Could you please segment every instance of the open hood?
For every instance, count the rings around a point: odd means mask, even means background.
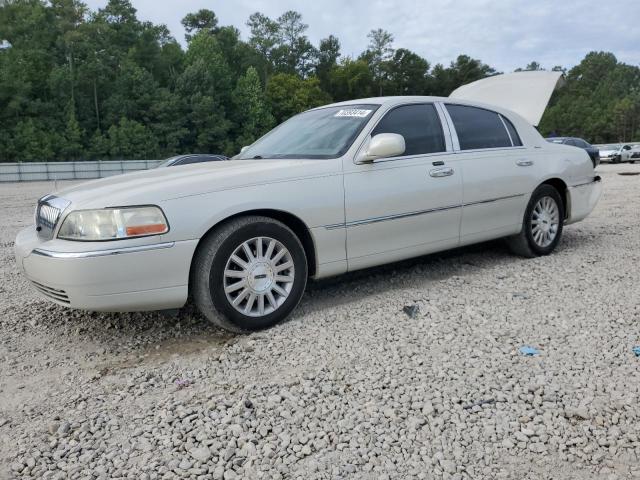
[[[524,71],[498,75],[485,78],[462,86],[450,93],[450,98],[473,101],[489,104],[511,110],[519,114],[534,126],[538,125],[554,90],[563,84],[562,72],[534,71]]]

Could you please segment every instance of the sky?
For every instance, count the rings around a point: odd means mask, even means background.
[[[407,48],[427,59],[432,65],[439,63],[447,64],[463,53],[479,59],[500,71],[511,71],[535,60],[548,70],[556,65],[570,67],[578,63],[590,50],[612,51],[620,61],[635,65],[640,64],[640,0],[348,0],[318,0],[314,1],[274,0],[132,0],[140,19],[167,25],[175,38],[184,44],[184,30],[179,22],[186,14],[204,8],[215,11],[221,25],[232,25],[240,29],[245,40],[250,35],[246,23],[250,13],[259,11],[274,19],[287,10],[299,10],[308,26],[307,36],[317,47],[319,40],[333,33],[340,39],[343,55],[356,56],[365,49],[368,43],[367,34],[371,29],[382,28],[394,34],[394,48]],[[84,0],[93,9],[103,7],[107,0]]]

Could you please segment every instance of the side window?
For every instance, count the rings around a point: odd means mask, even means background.
[[[461,149],[465,150],[489,148],[511,147],[511,141],[504,125],[500,118],[499,114],[491,111],[476,107],[448,104],[446,107],[452,119],[457,134]]]
[[[516,130],[512,123],[509,119],[502,115],[501,116],[501,117],[504,122],[506,126],[512,141],[513,146],[521,146],[523,145],[519,135]]]
[[[565,144],[567,145],[574,146],[578,146],[575,141],[574,139],[568,138],[570,139],[566,139]]]
[[[371,133],[371,136],[382,133],[394,133],[402,135],[405,140],[406,148],[403,155],[411,155],[432,153],[445,151],[445,141],[440,121],[434,106],[430,104],[416,104],[414,105],[406,105],[395,108],[388,112]]]

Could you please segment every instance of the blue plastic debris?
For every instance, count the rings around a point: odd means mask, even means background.
[[[539,354],[539,350],[533,347],[529,346],[524,346],[520,347],[519,351],[522,355],[529,356],[534,356]]]
[[[636,357],[640,357],[640,346],[634,346],[632,350]]]

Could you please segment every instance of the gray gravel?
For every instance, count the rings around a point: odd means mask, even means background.
[[[11,254],[16,231],[31,222],[34,200],[51,189],[50,183],[0,184],[0,478],[190,478],[194,479],[283,478],[474,478],[501,479],[524,478],[640,478],[640,361],[631,350],[640,343],[640,176],[619,176],[620,171],[640,172],[638,165],[600,166],[606,190],[596,210],[585,222],[566,228],[560,248],[550,257],[528,260],[511,256],[499,241],[369,271],[311,285],[299,309],[288,322],[264,332],[235,337],[211,327],[189,307],[173,320],[154,314],[100,314],[70,311],[41,301],[19,275]],[[518,353],[524,344],[539,349],[539,355],[529,357]]]

